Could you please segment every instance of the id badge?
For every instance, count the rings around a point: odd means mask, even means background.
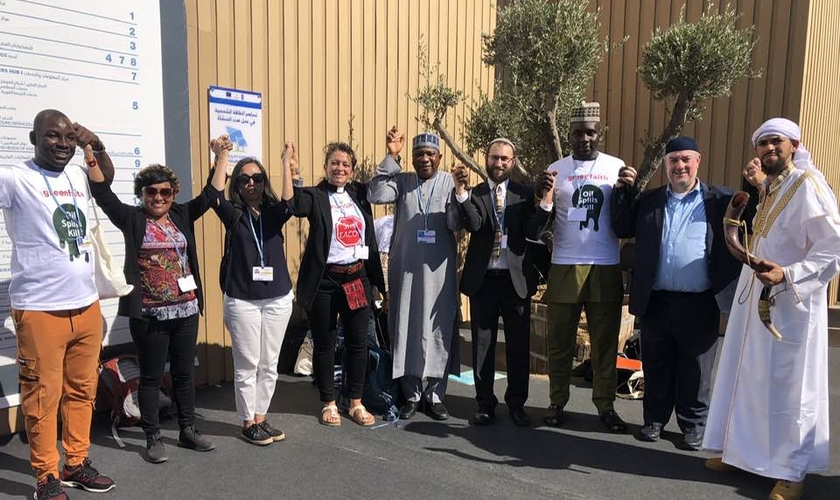
[[[501,249],[505,249],[508,248],[508,236],[507,234],[503,234],[501,240],[500,247]]]
[[[261,266],[253,266],[253,281],[264,281],[268,282],[273,281],[273,267],[271,266],[259,267]]]
[[[568,211],[568,220],[572,222],[582,222],[587,220],[587,209],[580,207],[570,207]]]
[[[417,242],[423,244],[435,244],[436,239],[435,238],[435,230],[418,230],[417,235]]]
[[[365,260],[369,259],[369,247],[365,245],[358,245],[354,247],[354,258],[361,260]]]
[[[184,293],[198,289],[193,275],[187,275],[189,276],[182,277],[178,279],[178,285],[181,292]]]
[[[85,253],[89,253],[93,251],[93,246],[92,241],[89,235],[84,235],[86,236],[81,236],[76,238],[77,246],[80,252]]]

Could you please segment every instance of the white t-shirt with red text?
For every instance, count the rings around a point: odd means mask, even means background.
[[[361,259],[358,248],[365,245],[364,238],[365,224],[362,212],[345,190],[341,189],[338,191],[329,193],[329,198],[333,225],[329,253],[327,260],[327,264],[352,264]]]
[[[619,241],[612,230],[610,218],[610,196],[620,168],[625,165],[623,160],[600,152],[594,161],[576,160],[571,156],[560,159],[549,166],[547,170],[558,173],[555,179],[554,206],[555,216],[552,264],[581,264],[614,265],[619,263]]]
[[[86,235],[89,229],[88,210],[90,199],[85,168],[71,163],[60,173],[40,169],[32,160],[18,165],[0,167],[0,207],[3,211],[7,233],[12,240],[10,298],[12,308],[19,310],[53,311],[83,308],[99,299],[93,276],[95,254],[81,251],[76,237]]]

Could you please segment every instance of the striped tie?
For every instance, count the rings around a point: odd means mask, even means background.
[[[501,194],[501,185],[497,185],[494,191],[496,217],[495,232],[492,253],[492,259],[499,259],[501,254],[501,246],[503,233],[501,225],[504,209]]]

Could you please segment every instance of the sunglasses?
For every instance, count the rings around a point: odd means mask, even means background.
[[[159,189],[151,186],[147,186],[143,188],[143,194],[151,198],[153,198],[159,194],[165,199],[169,199],[173,197],[175,191],[171,188],[163,188]]]
[[[246,185],[252,180],[256,184],[260,184],[264,182],[265,178],[264,174],[260,173],[256,173],[252,175],[244,174],[245,173],[238,175],[238,183],[242,185]]]

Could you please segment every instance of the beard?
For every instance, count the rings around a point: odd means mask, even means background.
[[[788,162],[786,158],[778,157],[775,161],[771,163],[767,163],[763,161],[761,167],[763,172],[767,175],[778,175],[786,169]]]

